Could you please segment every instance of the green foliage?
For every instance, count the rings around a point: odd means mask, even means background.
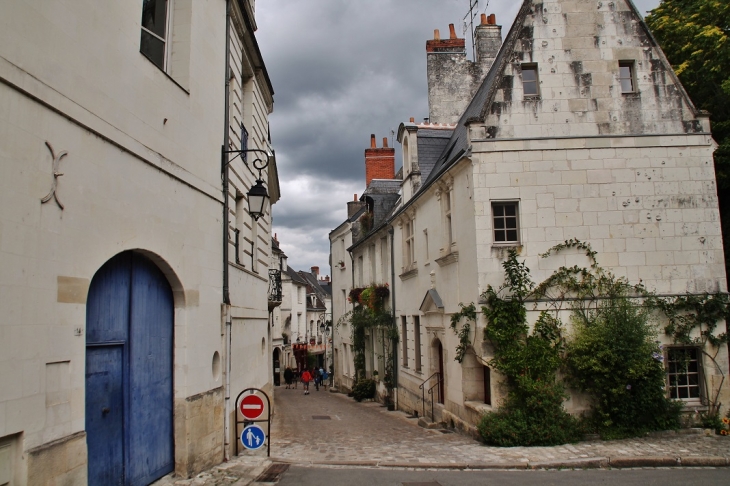
[[[688,345],[695,344],[703,346],[708,342],[716,348],[728,342],[727,333],[715,334],[718,322],[722,320],[730,320],[730,315],[728,315],[729,303],[728,294],[717,294],[689,295],[658,299],[656,303],[668,318],[668,323],[665,327],[665,333],[673,337],[674,343]]]
[[[389,391],[395,387],[393,346],[398,342],[399,336],[392,312],[385,307],[385,300],[391,295],[387,283],[383,285],[371,285],[363,289],[355,288],[350,290],[348,300],[355,304],[353,310],[342,316],[338,322],[338,326],[347,323],[351,324],[351,336],[356,382],[365,376],[366,361],[365,357],[367,329],[374,336],[380,334],[385,362],[385,369],[384,384]]]
[[[459,338],[459,344],[456,349],[456,353],[455,360],[460,363],[462,362],[469,347],[472,343],[470,337],[471,323],[476,321],[476,306],[472,303],[465,305],[460,303],[461,310],[451,316],[451,322],[450,327],[452,328]],[[459,323],[463,317],[466,321],[461,328],[458,328]]]
[[[674,68],[687,92],[698,108],[709,111],[711,115],[713,137],[719,146],[714,155],[720,209],[724,240],[730,242],[730,26],[730,3],[726,0],[664,0],[645,19],[669,61]],[[730,246],[725,245],[726,269],[730,269]]]
[[[574,334],[566,349],[566,367],[569,383],[591,397],[592,405],[588,421],[593,429],[606,439],[628,437],[655,430],[675,429],[679,427],[679,416],[681,405],[668,399],[664,390],[665,372],[659,347],[655,340],[657,333],[650,320],[649,310],[624,295],[602,300],[596,309],[584,314],[576,314],[574,321]]]
[[[481,308],[487,322],[483,335],[494,347],[494,358],[488,363],[507,378],[508,396],[504,404],[498,411],[485,414],[477,428],[486,443],[500,446],[535,445],[555,445],[578,440],[580,436],[578,422],[564,410],[562,403],[566,397],[562,384],[555,381],[555,375],[561,364],[561,351],[563,344],[560,322],[555,318],[543,312],[530,335],[526,318],[527,314],[524,301],[534,287],[527,268],[523,262],[518,262],[516,250],[510,250],[507,260],[502,264],[505,271],[505,284],[496,290],[489,286],[484,294],[487,304]]]
[[[359,402],[365,399],[373,399],[375,396],[376,388],[376,384],[374,380],[368,379],[360,379],[353,388],[352,395],[355,400]]]
[[[563,386],[558,383],[528,379],[520,379],[521,383],[516,391],[510,392],[504,406],[495,412],[484,414],[477,426],[479,434],[487,444],[505,447],[522,446],[544,446],[555,445],[578,441],[582,435],[579,421],[566,412],[561,405],[565,398]]]

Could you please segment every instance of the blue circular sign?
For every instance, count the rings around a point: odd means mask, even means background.
[[[245,427],[242,432],[240,439],[243,446],[248,449],[255,450],[263,447],[266,437],[265,433],[262,428],[254,424],[252,424]]]

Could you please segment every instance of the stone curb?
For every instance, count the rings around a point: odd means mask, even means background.
[[[662,467],[730,467],[730,462],[728,458],[720,456],[695,456],[680,458],[665,456],[635,456],[633,457],[616,457],[612,458],[600,457],[528,462],[463,463],[433,463],[390,461],[298,461],[294,459],[271,458],[271,461],[291,464],[366,467],[401,468],[456,470],[494,470],[537,469],[583,469]]]
[[[404,462],[381,462],[377,464],[379,467],[396,468],[410,468],[429,469],[460,470],[467,469],[469,466],[465,463],[426,463]]]
[[[529,464],[529,468],[534,469],[569,469],[573,468],[582,469],[587,469],[604,468],[608,467],[610,463],[610,459],[605,457],[594,457],[592,458],[584,458],[531,462]]]
[[[727,458],[718,456],[695,456],[691,457],[680,457],[679,462],[682,467],[728,467],[729,463]]]
[[[678,458],[674,457],[660,456],[636,456],[634,457],[617,457],[609,459],[609,466],[613,468],[626,468],[649,467],[669,467],[678,466],[679,464]]]

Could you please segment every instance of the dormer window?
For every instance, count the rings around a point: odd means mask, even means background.
[[[634,61],[619,61],[619,78],[621,85],[621,93],[635,93],[634,66]]]
[[[523,64],[521,68],[522,70],[523,92],[524,96],[528,97],[533,96],[531,97],[539,96],[537,68],[537,64]]]

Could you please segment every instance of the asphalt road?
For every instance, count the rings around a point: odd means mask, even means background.
[[[664,486],[671,485],[694,486],[726,486],[730,484],[730,471],[724,468],[712,469],[683,469],[679,468],[665,469],[612,469],[574,470],[482,471],[437,471],[349,468],[303,467],[293,465],[279,477],[278,486],[371,486],[376,485],[391,486],[473,486],[477,485],[512,486],[539,485],[544,486],[555,485],[566,486],[589,485],[624,486]]]

